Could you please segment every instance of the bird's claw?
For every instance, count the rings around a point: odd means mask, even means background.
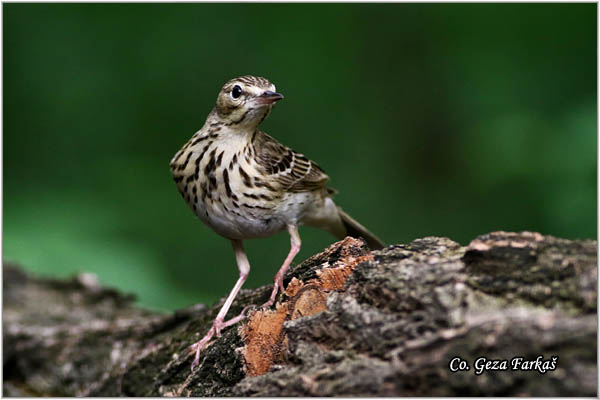
[[[206,347],[210,340],[216,332],[216,327],[213,325],[207,334],[199,341],[193,344],[189,348],[191,352],[195,352],[195,356],[191,366],[192,373],[199,364],[200,356],[200,352]]]
[[[198,342],[190,346],[190,352],[194,352],[195,356],[191,366],[192,373],[199,364],[200,354],[201,351],[204,347],[204,343],[202,343]]]
[[[250,304],[246,306],[245,306],[242,310],[240,314],[240,315],[244,315],[244,317],[247,317],[246,313],[249,308],[256,307],[256,304]]]

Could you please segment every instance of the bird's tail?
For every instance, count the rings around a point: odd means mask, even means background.
[[[346,213],[339,207],[337,207],[338,212],[342,222],[346,231],[346,235],[349,236],[358,238],[361,237],[366,241],[371,250],[375,250],[382,249],[385,245],[382,240],[372,233]]]

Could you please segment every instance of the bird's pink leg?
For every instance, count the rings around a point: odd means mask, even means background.
[[[239,315],[227,321],[224,320],[227,313],[239,291],[247,278],[250,270],[250,265],[243,247],[241,240],[232,240],[232,243],[236,258],[237,265],[239,270],[239,277],[237,281],[215,319],[211,328],[208,332],[202,339],[191,346],[192,351],[195,351],[195,358],[192,364],[192,370],[198,365],[201,350],[204,349],[213,336],[220,337],[221,330],[236,323],[245,318],[245,311],[249,306],[245,307]]]
[[[290,235],[291,248],[283,264],[277,273],[274,278],[274,287],[269,300],[261,306],[267,308],[272,306],[274,304],[277,293],[279,289],[284,292],[283,282],[283,278],[292,261],[295,256],[299,251],[301,247],[301,240],[298,231],[297,227],[294,225],[288,225],[288,231]]]

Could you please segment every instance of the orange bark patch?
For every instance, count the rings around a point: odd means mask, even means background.
[[[246,345],[242,351],[247,375],[252,376],[261,375],[269,371],[274,362],[283,360],[287,347],[287,338],[283,330],[283,323],[287,320],[313,315],[326,310],[326,298],[331,291],[342,291],[347,278],[360,262],[372,260],[373,256],[369,254],[356,256],[356,248],[362,246],[362,241],[348,237],[342,241],[335,243],[318,256],[326,256],[339,251],[340,257],[332,266],[327,261],[321,265],[321,269],[317,271],[317,278],[304,282],[294,277],[288,285],[284,293],[287,299],[277,304],[275,310],[263,310],[252,313],[245,324],[240,327],[240,334]]]
[[[281,345],[282,327],[287,315],[287,310],[285,310],[278,304],[275,310],[258,311],[251,314],[247,323],[242,325],[240,334],[246,345],[244,349],[244,357],[246,364],[246,373],[250,376],[256,376],[268,372],[273,360],[279,358]]]
[[[303,286],[303,287],[291,301],[287,303],[291,305],[290,315],[290,319],[293,320],[301,317],[313,315],[326,310],[326,299],[327,295],[321,288],[316,285],[311,284]]]
[[[370,254],[364,256],[354,257],[349,257],[342,260],[342,265],[331,268],[327,268],[317,271],[318,278],[318,285],[325,290],[330,291],[332,290],[339,291],[343,290],[347,278],[358,264],[364,261],[372,260],[373,256]],[[313,282],[316,280],[312,280],[309,282]]]
[[[285,293],[286,296],[290,298],[294,297],[303,286],[304,284],[303,282],[294,277],[292,279],[286,288]]]

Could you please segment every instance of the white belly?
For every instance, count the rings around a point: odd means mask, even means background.
[[[261,238],[271,236],[277,233],[286,227],[286,221],[277,216],[265,214],[259,215],[247,213],[242,210],[228,211],[220,204],[214,202],[207,204],[203,204],[198,207],[197,214],[202,221],[211,227],[214,231],[220,235],[230,239],[242,239]],[[205,212],[206,207],[210,209]]]
[[[304,217],[322,198],[313,192],[304,193],[287,193],[270,209],[266,210],[258,209],[246,209],[242,207],[235,209],[220,202],[198,200],[196,213],[200,219],[208,225],[220,235],[230,239],[245,239],[269,237],[281,231],[289,225],[299,225]]]

